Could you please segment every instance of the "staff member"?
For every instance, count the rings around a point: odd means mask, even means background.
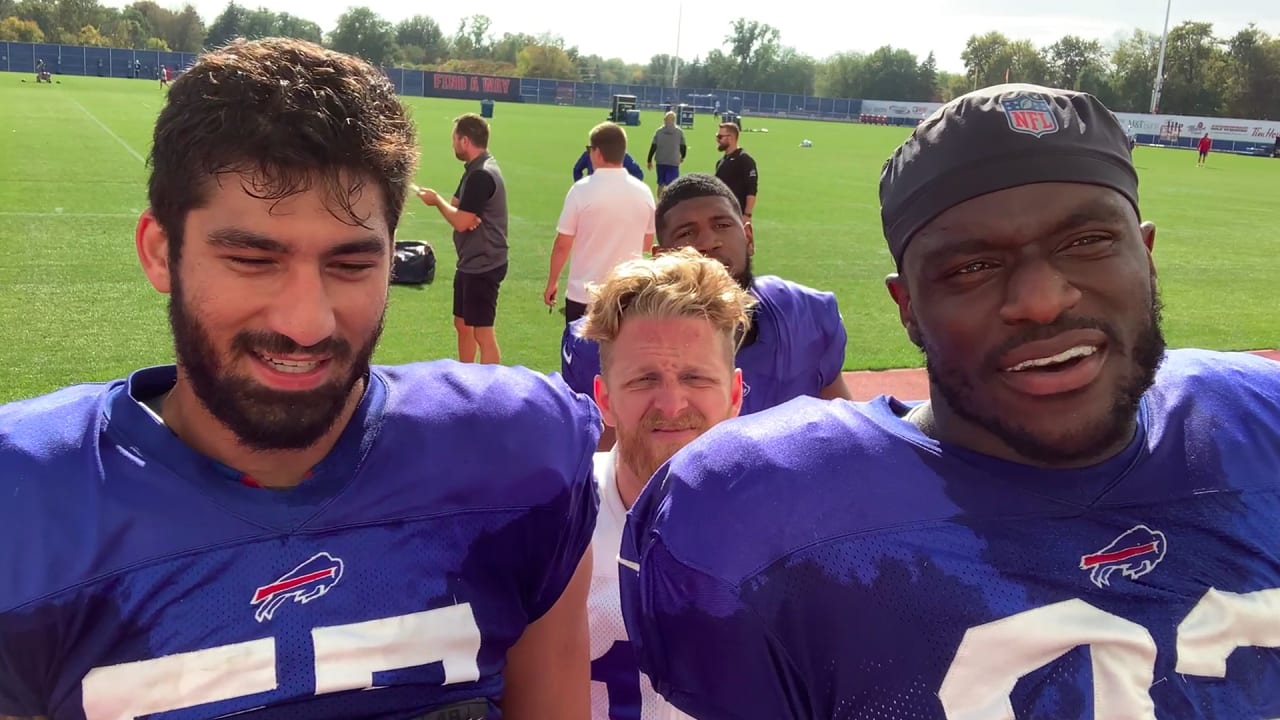
[[[663,126],[656,131],[648,155],[648,168],[653,169],[655,156],[657,160],[657,192],[660,197],[665,190],[679,175],[679,167],[687,155],[687,148],[683,131],[676,124],[676,115],[672,110],[665,113]]]
[[[587,284],[601,282],[619,263],[642,256],[653,244],[655,223],[655,202],[649,186],[627,174],[622,165],[628,140],[623,128],[611,122],[604,122],[590,132],[588,148],[595,171],[587,178],[574,184],[567,193],[559,220],[549,264],[549,272],[543,298],[548,307],[554,307],[559,289],[559,279],[565,265],[569,263],[569,282],[564,295],[566,324],[580,318],[586,311],[588,298]]]
[[[452,201],[447,201],[434,190],[427,188],[420,189],[418,195],[423,202],[436,208],[453,229],[453,238],[458,257],[454,281],[453,312],[457,336],[459,360],[465,363],[476,362],[478,352],[480,364],[499,364],[502,360],[495,328],[499,291],[508,269],[508,210],[505,183],[499,166],[488,150],[489,125],[481,116],[468,112],[455,120],[452,142],[455,157],[464,164],[464,172]]]
[[[590,149],[583,152],[573,167],[573,178],[575,183],[594,172]],[[630,175],[643,182],[644,178],[644,172],[630,154],[625,153],[622,166]]]
[[[758,181],[756,161],[738,144],[740,130],[735,123],[721,123],[716,137],[719,150],[725,154],[716,164],[715,176],[725,183],[731,190],[739,202],[744,219],[750,221],[756,201]]]

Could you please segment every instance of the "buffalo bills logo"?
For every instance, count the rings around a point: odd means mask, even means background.
[[[1164,558],[1167,547],[1165,535],[1144,525],[1138,525],[1122,534],[1102,550],[1081,557],[1080,569],[1090,571],[1090,579],[1099,588],[1109,586],[1110,576],[1118,571],[1125,577],[1136,579],[1152,571]]]
[[[1050,103],[1038,95],[1024,93],[1013,97],[1001,100],[1001,105],[1007,119],[1009,127],[1016,132],[1031,135],[1038,138],[1057,132],[1060,128],[1057,118]]]
[[[255,617],[260,623],[272,618],[276,610],[289,600],[305,604],[326,594],[341,578],[343,571],[343,561],[325,552],[321,552],[271,583],[257,588],[250,605],[257,606]]]

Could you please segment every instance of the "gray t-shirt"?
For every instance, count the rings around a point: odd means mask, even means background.
[[[681,147],[686,142],[682,129],[674,125],[664,125],[655,132],[653,141],[656,146],[655,162],[659,164],[666,165],[679,165],[681,161]]]
[[[461,232],[454,230],[453,238],[458,257],[457,270],[464,273],[479,274],[499,267],[508,262],[508,245],[507,241],[508,221],[507,197],[501,172],[495,160],[487,151],[467,163],[455,195],[458,199],[457,209],[473,213],[482,221],[475,230]]]

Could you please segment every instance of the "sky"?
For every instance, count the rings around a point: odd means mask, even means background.
[[[915,0],[909,3],[888,0],[824,2],[817,0],[735,0],[731,3],[706,1],[681,3],[676,0],[632,2],[621,13],[610,10],[615,0],[553,0],[544,3],[525,0],[469,0],[461,3],[367,3],[387,19],[397,21],[420,12],[431,15],[450,36],[464,16],[483,13],[492,20],[491,32],[498,38],[505,32],[554,32],[585,54],[619,57],[628,62],[646,63],[653,54],[677,52],[686,60],[722,46],[732,21],[739,16],[767,23],[779,29],[782,43],[819,59],[843,51],[869,52],[885,44],[910,50],[922,59],[933,50],[941,70],[964,72],[960,54],[969,35],[997,29],[1013,39],[1028,39],[1040,48],[1069,33],[1110,42],[1138,27],[1157,33],[1162,30],[1167,0]],[[1171,0],[1170,28],[1185,20],[1212,21],[1219,37],[1229,36],[1252,22],[1273,35],[1280,35],[1280,0]],[[240,4],[294,14],[317,22],[325,32],[331,31],[339,15],[361,0],[238,0]],[[224,9],[228,0],[192,0],[207,24]],[[159,0],[161,5],[182,5],[178,0]]]

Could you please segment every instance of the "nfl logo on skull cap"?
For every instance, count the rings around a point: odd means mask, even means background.
[[[1038,95],[1024,93],[1001,101],[1009,126],[1013,131],[1039,137],[1056,133],[1060,128],[1050,103]]]

